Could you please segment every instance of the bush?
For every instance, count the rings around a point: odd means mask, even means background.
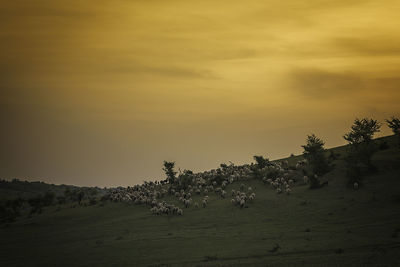
[[[89,205],[92,205],[90,206],[95,205],[97,204],[97,202],[96,198],[93,197],[89,199]]]
[[[3,203],[0,203],[0,223],[6,223],[13,222],[17,219],[16,218],[20,216],[20,209],[23,204],[24,200],[21,198],[17,198],[13,200],[8,200]]]

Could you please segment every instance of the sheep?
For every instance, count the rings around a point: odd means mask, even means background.
[[[304,184],[308,184],[309,183],[309,179],[308,176],[304,176],[303,178]]]
[[[291,193],[291,189],[289,188],[286,188],[285,190],[287,195],[288,194],[289,195]]]
[[[208,203],[207,202],[205,199],[202,201],[202,204],[203,208],[206,208]]]
[[[245,201],[246,200],[242,199],[240,201],[240,206],[242,209],[245,205]]]
[[[223,198],[225,198],[226,192],[223,190],[222,189],[221,196]]]
[[[227,187],[227,182],[225,181],[224,180],[221,186],[223,190],[224,188],[225,190],[226,185]]]
[[[252,201],[255,199],[255,193],[254,192],[249,196],[249,200]]]
[[[236,192],[233,188],[231,191],[231,195],[233,196],[237,193]]]

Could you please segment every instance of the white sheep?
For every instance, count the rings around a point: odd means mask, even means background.
[[[227,193],[223,190],[222,189],[221,196],[223,198],[225,198],[226,194]]]
[[[240,201],[240,206],[242,209],[245,205],[245,201],[246,200],[242,199]]]

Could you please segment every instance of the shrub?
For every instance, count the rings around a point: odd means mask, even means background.
[[[12,222],[16,220],[16,218],[20,216],[20,209],[23,204],[24,200],[23,199],[18,197],[19,198],[17,198],[13,200],[8,200],[3,203],[0,203],[0,223],[7,223]]]
[[[89,199],[89,205],[96,205],[97,203],[97,202],[96,198],[92,197]]]

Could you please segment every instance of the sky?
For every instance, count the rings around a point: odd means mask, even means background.
[[[123,186],[164,178],[162,160],[175,161],[178,168],[200,171],[216,168],[222,163],[244,164],[252,162],[253,154],[275,159],[301,153],[307,134],[314,133],[325,141],[327,148],[344,144],[343,134],[347,132],[355,118],[370,117],[382,122],[387,118],[400,115],[400,1],[396,0],[294,0],[290,1],[182,0],[86,0],[0,0],[0,119],[1,125],[0,178],[89,186]],[[392,134],[384,125],[378,136]]]

